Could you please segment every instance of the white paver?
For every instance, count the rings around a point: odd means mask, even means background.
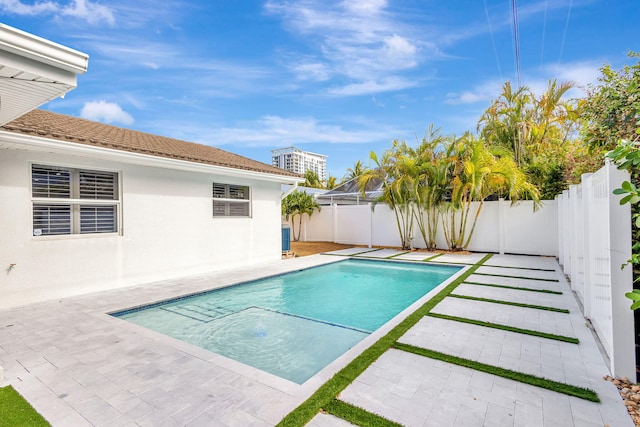
[[[453,263],[460,264],[474,264],[480,261],[480,260],[487,255],[484,253],[458,254],[452,253],[448,253],[439,256],[433,259],[432,262]]]
[[[396,260],[417,261],[425,261],[434,256],[438,255],[437,253],[427,252],[409,252],[394,257],[392,258]]]
[[[481,266],[475,271],[478,273],[490,274],[499,275],[510,276],[525,277],[537,279],[552,279],[557,278],[557,271],[536,270],[530,269],[509,268],[486,266]]]
[[[355,257],[378,258],[382,259],[387,258],[406,253],[407,251],[398,250],[392,249],[381,249],[374,251],[360,254],[352,255]]]
[[[483,265],[490,266],[502,266],[511,267],[530,268],[545,269],[558,270],[558,264],[555,258],[551,257],[520,255],[505,255],[495,254]]]
[[[375,248],[353,247],[352,248],[348,248],[327,252],[323,254],[330,255],[351,256],[353,255],[366,253],[381,250],[377,248]]]
[[[569,288],[558,282],[542,280],[533,280],[529,279],[508,277],[477,274],[473,274],[464,281],[471,282],[502,285],[516,287],[523,287],[537,289],[544,289],[563,292],[571,292]]]
[[[451,295],[459,295],[503,301],[563,309],[565,308],[563,295],[515,289],[509,289],[478,285],[468,284],[463,283],[456,288]]]

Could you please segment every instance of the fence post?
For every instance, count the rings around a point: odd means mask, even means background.
[[[581,175],[582,195],[582,202],[583,224],[582,234],[583,238],[583,265],[584,269],[583,280],[583,313],[586,318],[591,318],[592,292],[592,286],[594,286],[592,275],[594,271],[593,265],[591,261],[592,255],[591,240],[591,236],[596,230],[597,225],[593,219],[589,208],[593,202],[593,191],[591,178],[593,173]]]
[[[373,237],[373,218],[374,212],[372,208],[372,204],[370,201],[367,205],[369,212],[369,240],[368,247],[370,248],[372,247]]]
[[[578,261],[579,254],[577,234],[580,230],[577,227],[577,218],[579,214],[578,203],[578,185],[570,185],[569,191],[570,209],[572,221],[571,221],[570,226],[571,236],[570,234],[571,259],[569,275],[571,280],[571,287],[575,292],[578,282],[578,272],[580,268]]]
[[[332,206],[332,241],[333,243],[337,243],[337,232],[338,220],[337,215],[338,217],[338,212],[337,205],[332,203],[331,208]]]
[[[505,219],[506,211],[505,202],[504,198],[499,198],[498,213],[498,218],[499,240],[499,254],[503,256],[505,252],[506,238],[506,223]]]
[[[563,231],[564,253],[564,261],[563,270],[565,274],[569,275],[571,270],[571,203],[568,189],[563,191],[564,208],[563,210],[565,216],[564,225],[565,227]]]
[[[558,210],[558,261],[560,266],[564,266],[564,213],[564,202],[562,194],[558,194],[555,198],[557,202]]]
[[[635,382],[636,376],[634,317],[633,312],[629,309],[630,301],[623,294],[631,291],[633,278],[631,265],[620,268],[631,256],[631,210],[629,204],[619,205],[620,196],[613,195],[613,190],[621,185],[623,181],[629,180],[628,172],[619,170],[609,162],[605,166],[607,170],[607,179],[609,186],[609,219],[610,229],[609,238],[611,282],[612,286],[611,304],[613,341],[611,360],[612,375],[626,377]]]

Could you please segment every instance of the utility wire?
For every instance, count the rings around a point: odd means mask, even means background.
[[[540,70],[541,72],[543,67],[544,61],[544,52],[545,38],[546,32],[547,10],[547,0],[545,0],[544,5],[545,5],[544,12],[543,26],[542,33],[541,51],[540,64]]]
[[[503,81],[503,76],[500,64],[500,62],[495,42],[494,35],[490,19],[486,0],[483,0],[484,4],[485,14],[490,32],[492,45],[496,61],[500,76],[500,80]]]
[[[562,61],[563,51],[565,43],[566,36],[570,19],[571,12],[572,6],[572,0],[569,0],[569,8],[567,14],[567,19],[566,19],[564,31],[562,39],[560,51],[559,62],[561,62]]]
[[[520,60],[520,51],[519,42],[518,25],[517,4],[516,0],[511,0],[512,8],[513,28],[514,38],[515,60],[518,89],[521,85]]]

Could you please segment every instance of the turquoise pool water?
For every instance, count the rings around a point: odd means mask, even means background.
[[[145,307],[112,314],[131,322],[203,348],[301,384],[345,352],[458,271],[461,267],[351,259],[326,265],[237,285]]]

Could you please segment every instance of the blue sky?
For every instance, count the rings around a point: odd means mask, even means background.
[[[479,116],[499,94],[503,81],[516,82],[512,6],[510,0],[405,0],[299,0],[134,0],[93,1],[89,0],[0,0],[1,22],[89,54],[89,71],[79,78],[79,86],[64,98],[53,101],[42,108],[124,127],[211,145],[270,164],[271,149],[294,145],[302,149],[328,155],[328,172],[340,178],[358,159],[369,164],[369,151],[383,152],[395,138],[413,142],[433,123],[446,134],[475,130]],[[617,69],[630,62],[626,55],[629,50],[640,51],[640,7],[635,0],[519,0],[517,4],[521,83],[541,91],[548,79],[571,80],[583,86],[595,82],[604,62]],[[583,96],[584,92],[575,88],[570,95]]]

